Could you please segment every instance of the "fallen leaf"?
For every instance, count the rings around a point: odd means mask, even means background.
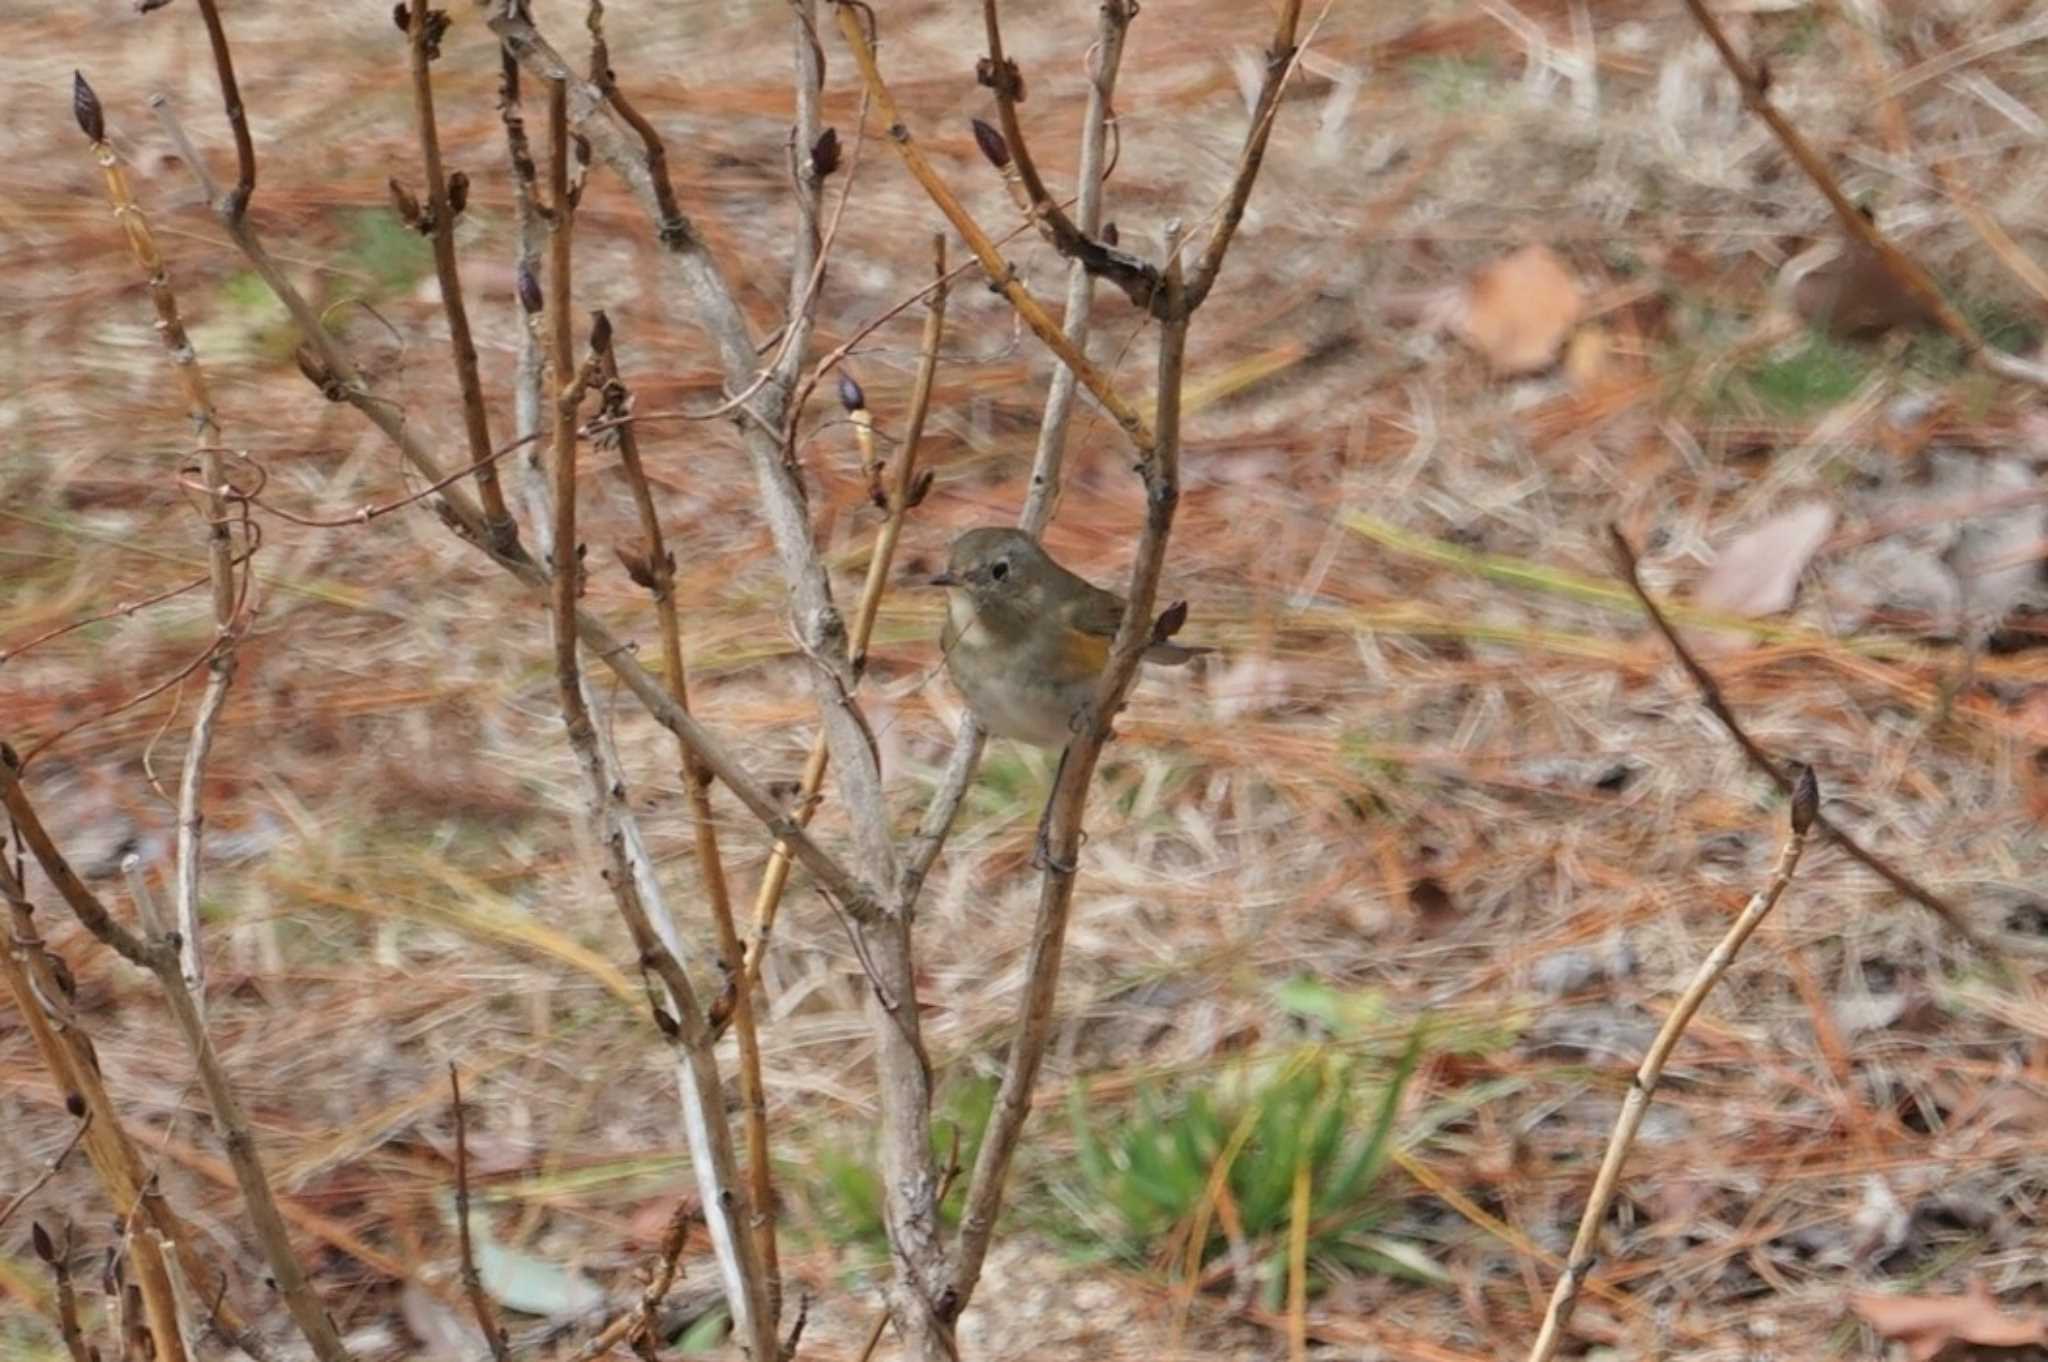
[[[1910,1362],[1928,1362],[1953,1342],[1990,1347],[2015,1347],[2048,1342],[2048,1321],[2037,1315],[2025,1316],[2004,1313],[1981,1280],[1973,1280],[1967,1292],[1959,1296],[1930,1296],[1855,1294],[1851,1307],[1883,1337],[1903,1342]]]
[[[1933,322],[1923,303],[1900,283],[1876,252],[1859,240],[1846,242],[1837,256],[1805,273],[1792,287],[1793,307],[1807,323],[1843,339],[1870,339],[1901,325],[1932,326]]]
[[[1836,512],[1824,502],[1809,502],[1783,511],[1729,542],[1717,557],[1694,601],[1698,607],[1748,618],[1773,614],[1791,606],[1802,573],[1835,526]]]
[[[1548,369],[1557,359],[1559,350],[1584,313],[1585,296],[1566,264],[1545,245],[1531,244],[1481,269],[1467,282],[1453,326],[1459,336],[1487,359],[1496,374],[1524,374]]]
[[[1574,332],[1565,350],[1562,368],[1575,389],[1584,390],[1607,376],[1611,368],[1612,346],[1605,330],[1597,326],[1586,326]]]

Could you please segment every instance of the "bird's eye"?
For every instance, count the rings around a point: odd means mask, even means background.
[[[1008,576],[1009,568],[1007,561],[999,559],[991,564],[989,571],[992,580],[999,581],[1003,580]]]

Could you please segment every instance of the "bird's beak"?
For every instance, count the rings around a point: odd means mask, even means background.
[[[935,587],[953,587],[959,584],[958,579],[949,572],[942,572],[928,579],[928,585]]]

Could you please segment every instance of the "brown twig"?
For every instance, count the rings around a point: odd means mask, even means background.
[[[235,643],[240,632],[241,592],[246,592],[254,575],[246,570],[238,593],[220,428],[206,380],[184,326],[167,267],[105,134],[99,102],[82,75],[74,75],[74,108],[100,165],[109,201],[123,226],[131,253],[147,282],[157,316],[156,330],[176,373],[199,447],[204,487],[208,561],[217,636],[207,660],[209,677],[185,752],[179,788],[176,875],[181,967],[189,990],[203,1014],[204,976],[198,893],[203,821],[200,809],[200,787],[216,724],[235,676]],[[253,160],[244,160],[245,186],[253,186]],[[254,556],[254,540],[242,558]],[[240,139],[247,139],[245,123],[240,126]]]
[[[1694,683],[1706,707],[1725,728],[1752,765],[1788,797],[1795,792],[1795,777],[1748,734],[1725,700],[1715,679],[1688,649],[1676,630],[1641,582],[1636,554],[1618,526],[1609,524],[1610,539],[1623,578]],[[1851,858],[1866,866],[1900,893],[1936,914],[1959,937],[1994,958],[2003,958],[2000,952],[1970,925],[1960,910],[1863,846],[1823,812],[1816,817],[1816,825]]]
[[[455,1132],[456,1191],[455,1201],[460,1257],[460,1274],[466,1297],[495,1362],[508,1362],[509,1352],[506,1335],[498,1323],[494,1306],[484,1289],[474,1256],[471,1231],[465,1116],[456,1063],[448,1064]]]
[[[350,1358],[290,1246],[289,1237],[248,1123],[184,981],[175,938],[143,940],[118,923],[79,878],[52,842],[19,780],[18,765],[11,750],[0,744],[0,796],[23,842],[83,925],[105,944],[154,973],[190,1053],[243,1197],[259,1246],[295,1323],[321,1362]]]
[[[1179,429],[1188,319],[1180,254],[1180,224],[1169,223],[1162,279],[1170,319],[1162,324],[1157,373],[1158,440],[1139,454],[1139,473],[1145,485],[1147,512],[1126,591],[1126,606],[1088,718],[1064,752],[1043,824],[1046,852],[1037,913],[1014,1034],[986,1134],[977,1155],[954,1253],[952,1297],[963,1308],[977,1283],[1001,1206],[1009,1166],[1031,1109],[1032,1095],[1050,1034],[1067,926],[1070,918],[1083,816],[1094,771],[1153,631],[1152,613],[1179,497]]]
[[[773,1356],[776,1336],[772,1303],[744,1188],[740,1182],[717,1069],[703,1012],[669,941],[661,938],[642,898],[641,874],[627,845],[630,836],[623,783],[607,770],[584,691],[578,655],[581,627],[576,601],[581,581],[580,547],[576,538],[578,409],[596,366],[576,366],[569,317],[575,199],[569,180],[568,82],[560,78],[549,83],[548,191],[551,222],[546,302],[554,405],[554,499],[552,609],[558,690],[569,741],[589,784],[593,821],[599,825],[612,863],[606,879],[645,962],[661,979],[675,1014],[664,1029],[683,1050],[682,1099],[702,1201],[725,1283],[736,1332],[758,1356]],[[592,349],[600,354],[609,350],[609,321],[598,313]]]
[[[86,1154],[119,1221],[141,1220],[148,1229],[132,1240],[138,1274],[169,1279],[163,1252],[169,1245],[186,1280],[212,1296],[225,1291],[225,1280],[211,1270],[192,1247],[192,1235],[171,1210],[136,1153],[105,1084],[91,1042],[72,1014],[69,974],[45,948],[35,929],[33,912],[17,874],[0,857],[0,896],[8,905],[11,922],[0,944],[0,974],[68,1111],[82,1122]],[[267,1358],[270,1352],[249,1330],[238,1312],[221,1299],[214,1317],[224,1333],[252,1357]]]
[[[51,1271],[56,1294],[56,1311],[60,1333],[72,1362],[90,1362],[95,1355],[86,1345],[78,1314],[76,1294],[72,1284],[70,1261],[72,1250],[71,1226],[67,1223],[61,1245],[53,1240],[39,1221],[32,1225],[32,1247]]]
[[[0,1227],[4,1225],[25,1204],[61,1169],[63,1164],[82,1141],[90,1120],[88,1111],[79,1121],[71,1136],[57,1154],[48,1161],[42,1172],[10,1199],[5,1207],[0,1209]]]
[[[1744,104],[1765,123],[1786,151],[1827,200],[1848,235],[1874,253],[1887,272],[1920,304],[1930,318],[1962,347],[1964,355],[1991,373],[2048,389],[2048,367],[2036,364],[1988,345],[1974,326],[1951,304],[1928,272],[1889,240],[1872,219],[1851,202],[1824,161],[1770,99],[1767,73],[1741,56],[1704,0],[1684,0],[1686,7],[1711,42],[1742,93]]]
[[[215,205],[222,220],[232,228],[243,219],[255,185],[256,171],[253,144],[234,69],[228,40],[218,11],[217,0],[196,0],[207,30],[222,95],[225,115],[230,125],[237,155],[237,182],[235,188]]]
[[[753,1226],[772,1300],[779,1295],[779,1271],[774,1209],[776,1201],[766,1119],[765,1096],[751,990],[745,984],[746,971],[710,800],[711,773],[687,745],[679,744],[683,780],[689,802],[699,873],[718,940],[721,967],[731,993],[730,1020],[737,1034],[740,1097],[744,1118]],[[645,556],[628,562],[628,571],[653,597],[662,636],[663,673],[677,705],[687,710],[689,701],[680,622],[675,597],[675,559],[666,543],[632,423],[623,421],[613,429],[621,466],[640,517]],[[604,413],[630,413],[631,397],[620,376],[610,326],[596,328],[605,342],[595,352]]]
[[[1143,458],[1155,444],[1154,433],[1135,408],[1122,397],[1100,368],[1074,347],[998,252],[994,242],[943,180],[913,138],[882,76],[856,5],[836,0],[838,22],[890,137],[911,174],[966,241],[993,286],[1008,299],[1022,321],[1082,383],[1117,423]]]
[[[1199,308],[1214,286],[1256,181],[1279,105],[1280,96],[1297,57],[1296,37],[1302,0],[1282,0],[1271,44],[1267,50],[1265,74],[1253,107],[1251,124],[1221,217],[1187,282],[1186,307]]]
[[[902,436],[886,476],[886,517],[870,550],[867,579],[855,613],[851,646],[857,669],[864,669],[865,656],[887,584],[887,576],[907,513],[916,502],[917,455],[933,389],[947,301],[944,237],[933,237],[933,271],[939,283],[928,295],[926,320],[920,347],[920,361]],[[764,872],[754,906],[754,936],[747,953],[742,993],[755,985],[791,867],[790,850],[778,842]],[[794,800],[796,820],[807,825],[815,809],[830,755],[821,733],[814,741]]]
[[[1030,154],[1015,108],[1023,96],[1023,81],[1015,63],[1003,54],[997,0],[983,0],[984,28],[990,54],[977,66],[978,80],[993,92],[1003,139],[1001,147],[984,142],[983,152],[999,151],[1008,154],[997,169],[1014,168],[1032,218],[1051,246],[1091,274],[1105,279],[1121,289],[1134,305],[1150,310],[1156,318],[1163,303],[1159,269],[1096,238],[1094,230],[1075,225],[1050,194]],[[1123,0],[1112,0],[1102,8],[1104,28],[1126,26],[1136,7]]]
[[[432,87],[431,63],[439,56],[439,44],[448,21],[447,14],[431,9],[428,0],[411,0],[408,36],[413,99],[428,195],[424,218],[410,224],[423,231],[431,241],[439,291],[449,326],[451,351],[461,396],[465,428],[490,545],[502,556],[516,551],[519,529],[506,504],[493,457],[486,406],[455,252],[454,227],[459,208],[451,199],[449,179],[443,165]]]
[[[1127,33],[1138,8],[1134,0],[1105,0],[1098,10],[1098,27],[1081,136],[1076,209],[1079,230],[1091,238],[1101,230],[1108,124]],[[1062,482],[1061,474],[1076,384],[1074,372],[1063,366],[1053,373],[1039,430],[1029,488],[1018,525],[1036,538],[1041,535],[1056,510]],[[1091,329],[1093,296],[1092,275],[1079,259],[1070,267],[1062,330],[1077,352],[1085,353]]]
[[[1588,1199],[1568,1257],[1527,1362],[1549,1362],[1561,1342],[1581,1288],[1595,1264],[1595,1243],[1618,1186],[1620,1175],[1671,1053],[1709,993],[1727,971],[1738,952],[1779,900],[1799,864],[1809,832],[1818,819],[1819,790],[1811,767],[1795,766],[1787,833],[1766,885],[1754,895],[1698,969],[1664,1021],[1631,1082]]]

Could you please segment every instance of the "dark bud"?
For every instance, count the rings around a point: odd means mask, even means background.
[[[657,1027],[667,1039],[673,1041],[679,1038],[680,1030],[678,1022],[665,1010],[656,1006],[653,1010],[653,1019]]]
[[[996,90],[999,95],[1006,93],[1016,103],[1024,103],[1026,96],[1025,84],[1019,68],[1013,59],[1004,58],[1000,70],[989,57],[981,57],[976,64],[977,84]]]
[[[82,131],[94,144],[106,140],[102,106],[95,93],[80,72],[74,70],[73,113]]]
[[[148,14],[169,4],[171,0],[137,0],[136,9],[138,14]]]
[[[393,6],[392,17],[395,25],[400,33],[409,33],[410,27],[410,6],[403,0]]]
[[[76,981],[69,967],[60,956],[52,955],[47,956],[54,984],[68,1001],[76,998]]]
[[[976,118],[971,121],[974,138],[982,154],[998,169],[1007,168],[1010,162],[1010,154],[1006,141],[1000,132],[983,120]]]
[[[408,225],[416,228],[420,225],[421,215],[420,206],[415,196],[393,176],[388,181],[389,197],[396,213]]]
[[[12,747],[4,741],[0,741],[0,764],[4,764],[9,770],[19,771],[20,767],[20,760],[18,755]]]
[[[859,411],[865,408],[865,397],[861,385],[842,369],[837,376],[837,390],[839,399],[844,409],[850,413]]]
[[[577,164],[586,167],[590,164],[592,157],[592,149],[591,144],[587,138],[580,134],[574,134],[572,140],[572,144]]]
[[[935,470],[926,469],[917,475],[906,499],[906,508],[915,508],[923,503],[935,482]]]
[[[810,153],[813,180],[822,181],[839,169],[842,159],[841,145],[836,129],[827,127],[811,146]]]
[[[1119,235],[1118,230],[1114,222],[1103,223],[1100,233],[1100,237],[1103,244],[1110,247],[1116,247],[1119,242]]]
[[[882,468],[879,463],[868,469],[868,496],[871,504],[880,510],[887,511],[889,507],[889,494],[882,484]]]
[[[1803,836],[1811,829],[1818,815],[1820,798],[1816,774],[1811,766],[1800,763],[1795,774],[1790,816],[1793,833]]]
[[[1772,87],[1773,76],[1767,61],[1759,59],[1756,65],[1756,73],[1757,95],[1762,96],[1768,94]]]
[[[615,546],[615,555],[626,570],[630,579],[638,586],[652,591],[657,589],[657,583],[646,547],[643,543],[630,548],[622,544]]]
[[[465,210],[470,183],[469,178],[465,172],[457,171],[450,175],[447,185],[447,196],[451,215],[459,215]]]
[[[595,310],[593,316],[589,345],[593,352],[601,353],[609,350],[612,345],[613,328],[607,314],[601,310]]]
[[[517,271],[516,284],[516,293],[522,309],[529,315],[540,313],[545,308],[540,280],[529,265],[522,263]]]
[[[1152,642],[1165,642],[1174,636],[1185,624],[1188,613],[1188,607],[1185,599],[1171,604],[1159,615],[1155,621],[1152,633]]]
[[[56,1261],[56,1250],[55,1245],[49,1234],[40,1221],[33,1221],[31,1235],[33,1249],[37,1257],[47,1265],[54,1265]]]
[[[728,977],[718,997],[714,1001],[707,1017],[708,1024],[714,1033],[722,1033],[731,1018],[736,1005],[736,992],[733,981]]]
[[[427,56],[430,60],[438,59],[441,54],[440,43],[450,26],[450,17],[446,11],[430,10],[428,15],[426,39]]]
[[[84,1119],[87,1113],[87,1107],[82,1095],[75,1091],[66,1093],[65,1106],[67,1113],[75,1119]]]

